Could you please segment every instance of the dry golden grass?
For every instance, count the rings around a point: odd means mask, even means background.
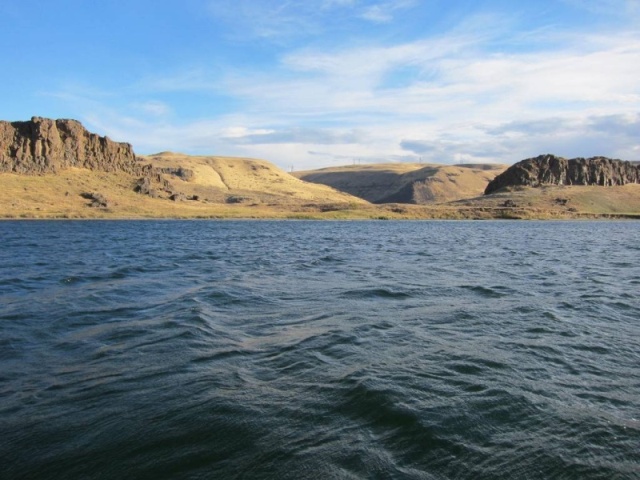
[[[305,182],[292,178],[291,184],[296,188],[291,195],[282,194],[282,188],[276,188],[276,193],[236,189],[232,187],[239,184],[246,188],[254,179],[243,184],[239,176],[227,175],[232,188],[224,190],[230,193],[245,193],[253,199],[248,203],[227,204],[222,196],[219,202],[206,200],[174,202],[165,198],[154,198],[133,192],[137,178],[124,173],[106,173],[73,168],[54,175],[33,176],[2,173],[0,177],[0,218],[307,218],[328,218],[350,216],[349,211],[368,204],[364,201],[325,187],[310,184],[310,192],[304,192]],[[99,193],[108,199],[108,208],[90,207],[91,201],[81,196],[88,193]],[[176,190],[189,192],[185,187],[188,183],[197,191],[202,186],[195,182],[186,182],[171,177]],[[369,218],[371,213],[353,213],[354,217]],[[211,188],[205,188],[205,193],[211,193]]]
[[[545,186],[537,188],[529,187],[515,187],[490,195],[450,203],[455,208],[496,212],[492,216],[498,218],[581,218],[610,217],[631,218],[640,217],[640,184],[630,184],[623,186],[612,187],[590,186]]]
[[[245,198],[245,203],[296,203],[300,202],[333,203],[352,203],[365,204],[362,200],[324,185],[310,184],[292,176],[267,161],[243,158],[211,156],[191,156],[170,152],[164,152],[159,154],[143,157],[155,166],[163,168],[184,168],[194,171],[194,178],[187,182],[175,176],[164,175],[177,189],[189,195],[197,195],[219,201],[226,196],[233,195]]]
[[[56,175],[34,176],[0,174],[0,218],[246,218],[306,219],[459,219],[521,218],[528,219],[597,218],[640,218],[640,184],[617,187],[550,186],[539,188],[515,188],[488,196],[424,205],[390,204],[374,205],[320,185],[308,184],[292,177],[267,163],[244,160],[235,163],[224,157],[191,157],[179,159],[166,159],[164,166],[192,168],[197,176],[191,182],[170,178],[177,190],[184,191],[190,186],[196,191],[219,192],[221,201],[208,200],[175,202],[139,194],[132,191],[137,178],[121,173],[105,173],[71,168]],[[466,180],[464,167],[419,167],[437,169],[433,176],[444,175],[453,183],[464,186]],[[107,208],[90,207],[90,201],[81,196],[85,193],[100,193],[110,202]],[[253,176],[255,165],[265,165],[264,172],[273,174],[273,179],[282,178],[282,182],[273,182],[274,190],[270,190],[271,182]],[[255,201],[230,204],[225,202],[225,195],[244,193]],[[219,186],[217,174],[226,187]],[[442,179],[442,189],[447,187],[446,179]],[[400,170],[406,166],[393,166]]]

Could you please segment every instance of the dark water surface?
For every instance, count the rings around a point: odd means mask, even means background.
[[[192,479],[388,479],[623,479],[640,477],[640,222],[217,222],[213,221],[77,222],[0,222],[0,478],[5,479]]]

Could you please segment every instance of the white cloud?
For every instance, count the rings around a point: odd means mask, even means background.
[[[358,3],[359,0],[324,0],[322,4],[322,8],[326,9],[330,9],[337,6],[338,7],[345,7],[352,6]]]
[[[489,126],[479,127],[479,131],[473,141],[467,140],[472,137],[470,132],[459,138],[443,140],[438,138],[430,139],[404,139],[401,144],[404,149],[434,161],[439,156],[465,155],[471,161],[499,161],[507,163],[544,153],[553,153],[567,157],[602,155],[622,159],[635,159],[640,141],[637,134],[640,130],[640,114],[626,114],[622,115],[569,116],[565,118],[553,117],[538,119],[515,121]]]
[[[441,35],[393,44],[377,42],[328,50],[321,43],[305,48],[285,49],[278,63],[266,68],[248,67],[223,70],[200,66],[168,76],[156,73],[124,90],[130,96],[152,95],[154,99],[115,106],[110,96],[68,89],[60,93],[85,109],[84,118],[102,133],[133,143],[137,151],[180,150],[190,153],[240,155],[266,158],[284,167],[309,168],[357,158],[369,161],[399,161],[420,158],[436,162],[489,161],[508,163],[545,152],[567,156],[589,156],[597,154],[633,159],[639,155],[640,69],[640,32],[622,29],[608,34],[544,31],[544,41],[529,43],[522,49],[505,47],[522,41],[530,32],[507,33],[473,21],[464,21],[465,27]],[[242,106],[203,120],[179,120],[169,97],[177,92],[208,99],[219,94]],[[314,18],[311,13],[301,23],[294,2],[265,2],[264,10],[279,5],[263,22],[270,27],[298,27]],[[354,0],[324,0],[322,8],[362,12],[363,4]],[[390,14],[410,7],[414,2],[377,2]],[[241,16],[252,2],[239,0],[238,9]],[[127,110],[132,103],[138,108]]]
[[[138,103],[134,103],[133,108],[140,111],[144,114],[147,114],[152,116],[159,117],[167,115],[171,113],[171,109],[166,103],[156,100],[146,101],[148,102]]]
[[[331,30],[338,30],[350,19],[357,19],[375,23],[388,23],[396,19],[398,14],[420,4],[415,0],[390,0],[373,2],[360,0],[320,0],[303,2],[280,0],[213,0],[208,3],[208,13],[224,24],[237,26],[230,33],[236,41],[259,38],[277,43],[295,38],[314,37]]]
[[[387,9],[385,9],[380,5],[373,5],[363,12],[362,17],[367,20],[378,23],[383,23],[391,21],[393,18],[392,12]]]
[[[640,14],[640,2],[637,0],[562,0],[566,3],[576,8],[585,10],[600,15],[609,15],[617,17],[622,13],[624,15],[636,15]]]
[[[283,38],[305,34],[318,28],[317,22],[313,21],[314,13],[309,4],[299,4],[289,1],[267,0],[214,0],[209,2],[208,12],[224,25],[232,25],[236,28],[228,30],[235,40],[242,41],[257,38],[276,40]]]
[[[368,6],[361,12],[361,17],[369,21],[376,23],[385,23],[390,22],[394,19],[396,11],[407,9],[415,6],[416,2],[409,0],[398,0],[392,1],[383,2]]]
[[[274,130],[265,130],[250,132],[240,136],[234,137],[238,144],[247,145],[293,144],[323,145],[360,143],[366,141],[363,134],[354,130],[346,131],[335,129],[294,127]]]
[[[282,119],[303,119],[307,117],[336,118],[349,123],[374,122],[385,116],[392,122],[412,121],[418,118],[445,121],[475,120],[480,122],[512,120],[538,114],[546,118],[551,110],[557,115],[585,110],[587,114],[634,111],[640,107],[640,88],[636,81],[640,73],[640,43],[624,35],[615,39],[583,38],[558,50],[518,54],[499,54],[482,51],[472,37],[447,37],[387,47],[360,48],[331,53],[300,51],[284,57],[280,70],[246,77],[234,76],[226,80],[228,91],[250,104],[256,113],[276,115]],[[408,68],[414,70],[400,87],[386,86],[384,79]]]

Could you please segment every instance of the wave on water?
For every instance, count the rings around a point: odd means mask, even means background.
[[[638,225],[631,222],[151,222],[1,222],[4,248],[0,256],[0,478],[137,478],[144,479],[241,478],[590,479],[624,479],[640,477],[640,352],[638,348],[640,303],[632,288],[640,277],[640,266],[631,260],[637,249]]]

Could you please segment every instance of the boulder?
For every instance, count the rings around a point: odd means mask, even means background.
[[[173,193],[168,197],[172,200],[176,202],[181,201],[185,201],[188,199],[187,198],[184,193],[178,192],[174,192],[176,193]]]
[[[105,196],[100,193],[94,193],[82,193],[81,196],[86,199],[91,201],[89,204],[90,207],[99,208],[106,208],[110,207],[110,203]]]

